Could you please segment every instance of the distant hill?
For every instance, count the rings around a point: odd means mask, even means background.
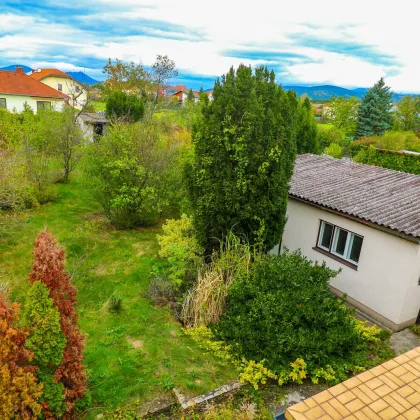
[[[98,81],[92,78],[83,72],[81,71],[77,71],[79,72],[65,72],[68,74],[72,77],[79,82],[84,84],[91,85],[98,83]]]
[[[309,96],[313,101],[319,100],[323,101],[331,99],[335,96],[340,97],[349,97],[354,96],[361,99],[368,89],[369,88],[364,88],[348,89],[336,86],[330,85],[324,85],[320,86],[282,86],[286,90],[295,90],[298,96],[305,94]],[[393,99],[394,102],[398,102],[402,97],[408,95],[395,93]]]
[[[16,67],[16,66],[21,67],[23,68],[25,73],[31,72],[32,68],[28,67],[29,66],[22,65],[16,64],[18,65],[11,65],[1,68],[0,67],[0,71],[15,71]]]

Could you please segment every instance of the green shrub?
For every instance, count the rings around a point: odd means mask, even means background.
[[[110,297],[108,304],[108,311],[114,314],[119,314],[122,310],[122,297],[118,295],[114,294]]]
[[[158,121],[154,120],[130,125],[122,125],[110,127],[100,142],[89,145],[86,154],[85,167],[86,183],[91,193],[101,206],[109,220],[119,228],[131,228],[137,226],[147,226],[155,224],[159,218],[174,206],[173,200],[180,201],[180,197],[175,192],[181,189],[182,157],[187,146],[182,139],[169,132]]]
[[[46,368],[38,370],[37,375],[39,380],[43,385],[43,392],[40,401],[44,407],[44,412],[50,412],[53,417],[51,418],[59,418],[63,415],[65,410],[64,397],[64,385],[61,383],[57,383],[53,374],[49,372]]]
[[[396,151],[406,150],[411,151],[420,152],[420,139],[415,133],[411,132],[391,131],[387,131],[382,136],[378,136],[362,137],[354,142],[362,146],[368,146],[372,145],[379,149],[383,149],[387,150]]]
[[[368,148],[368,149],[361,149],[354,159],[357,162],[386,168],[409,173],[420,175],[420,156],[403,153],[399,152],[376,149],[373,145]]]
[[[336,143],[339,144],[344,138],[344,133],[340,130],[336,128],[332,127],[328,125],[326,126],[322,124],[318,124],[318,138],[319,146],[323,151],[327,147],[332,143]]]
[[[88,388],[82,397],[76,400],[75,407],[77,413],[80,414],[84,413],[87,410],[91,407],[92,403],[92,398],[91,393]]]
[[[325,153],[328,154],[328,155],[338,159],[341,159],[343,153],[343,149],[342,148],[339,144],[333,143],[332,143],[327,147],[324,149]]]
[[[198,243],[192,223],[191,219],[187,215],[183,214],[180,219],[176,220],[173,219],[169,220],[162,226],[163,235],[156,235],[160,246],[159,255],[167,260],[168,264],[167,271],[167,275],[172,281],[175,288],[179,288],[184,281],[188,278],[195,278],[198,268],[202,261],[202,256],[203,250]]]
[[[306,371],[309,377],[316,375],[326,377],[330,368],[329,380],[333,382],[344,378],[350,372],[360,371],[368,363],[369,345],[370,341],[364,335],[364,328],[360,329],[346,306],[331,293],[328,286],[329,282],[337,273],[323,265],[314,264],[303,257],[299,252],[291,253],[284,252],[281,256],[266,256],[256,262],[250,274],[236,279],[230,289],[226,313],[217,325],[211,326],[217,338],[232,346],[233,351],[249,360],[266,360],[267,367],[280,376],[280,383],[296,378],[295,372]],[[302,359],[306,366],[297,360]],[[326,373],[318,370],[323,368]]]
[[[142,117],[144,113],[144,101],[136,95],[130,95],[118,90],[115,90],[108,93],[106,100],[106,114],[109,119],[122,119],[126,121],[134,122],[139,121]]]

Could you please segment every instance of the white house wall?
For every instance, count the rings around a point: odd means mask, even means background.
[[[37,101],[50,101],[52,105],[57,111],[61,111],[64,104],[64,100],[55,100],[51,98],[39,98],[27,96],[19,95],[0,94],[0,98],[6,98],[6,106],[8,111],[12,112],[15,110],[19,113],[23,111],[25,102],[30,106],[35,113],[37,112]]]
[[[289,199],[288,208],[288,218],[284,232],[282,245],[291,250],[301,249],[303,254],[313,261],[325,261],[330,268],[343,270],[330,282],[333,288],[349,296],[349,302],[356,300],[355,305],[362,309],[366,307],[375,312],[371,316],[393,329],[399,329],[414,322],[420,309],[420,286],[418,285],[420,273],[420,246],[416,244],[346,218],[293,199]],[[316,244],[321,219],[364,237],[357,271],[313,249]]]

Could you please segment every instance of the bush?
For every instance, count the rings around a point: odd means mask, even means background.
[[[341,159],[343,150],[341,146],[340,145],[335,143],[331,143],[330,146],[329,146],[324,150],[327,155],[328,153],[328,155],[338,159]]]
[[[172,281],[175,288],[179,288],[184,281],[196,277],[198,267],[201,263],[203,250],[198,243],[195,234],[191,219],[187,215],[183,214],[179,220],[168,220],[162,227],[163,235],[156,235],[160,246],[159,255],[167,259],[168,265],[168,276]]]
[[[420,156],[392,151],[377,149],[373,146],[371,146],[367,149],[363,149],[355,156],[354,160],[357,162],[386,168],[409,173],[420,175]]]
[[[314,264],[303,257],[299,252],[291,253],[284,252],[281,256],[266,256],[256,262],[250,274],[237,278],[230,288],[226,314],[217,325],[211,326],[217,338],[225,341],[230,344],[235,352],[249,360],[259,361],[266,359],[267,367],[280,376],[280,383],[300,377],[299,371],[308,372],[309,377],[319,375],[325,378],[326,374],[317,370],[330,368],[333,373],[329,379],[333,382],[343,378],[349,372],[357,371],[367,363],[368,341],[356,325],[356,321],[350,316],[352,312],[329,291],[328,282],[338,273],[322,265]]]
[[[361,146],[368,146],[372,145],[378,149],[382,149],[394,151],[407,150],[411,151],[420,152],[420,139],[415,133],[411,132],[388,131],[381,136],[362,137],[354,142]]]
[[[108,311],[114,314],[119,314],[122,310],[122,297],[121,297],[118,295],[113,294],[110,298],[108,304]]]
[[[130,95],[118,90],[115,90],[107,94],[106,103],[106,114],[109,119],[122,119],[128,122],[134,122],[139,121],[142,117],[144,113],[144,101],[136,95]]]
[[[340,130],[336,128],[327,125],[327,126],[322,124],[318,124],[318,138],[319,146],[323,151],[327,147],[332,143],[340,144],[344,137],[344,133]]]
[[[175,192],[181,190],[181,175],[182,157],[186,146],[181,139],[176,138],[156,121],[110,127],[100,142],[89,145],[87,152],[85,168],[86,183],[93,196],[103,208],[108,219],[119,228],[131,228],[137,226],[147,226],[155,224],[160,217],[171,208],[175,207],[173,200],[179,201],[180,197]]]
[[[151,281],[147,292],[146,297],[152,300],[154,304],[159,306],[163,306],[174,300],[176,296],[172,280],[164,276],[156,275]]]

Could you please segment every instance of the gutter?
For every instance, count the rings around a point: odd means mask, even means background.
[[[359,217],[355,216],[321,205],[305,199],[294,196],[289,193],[289,199],[293,199],[315,207],[329,212],[334,214],[362,224],[391,235],[408,241],[417,245],[420,245],[420,238],[386,227]]]

